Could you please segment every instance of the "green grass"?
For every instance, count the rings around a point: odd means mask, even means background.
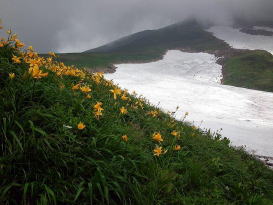
[[[136,204],[143,205],[164,204],[206,205],[227,204],[268,205],[273,204],[273,171],[266,167],[242,150],[237,150],[229,146],[229,141],[218,134],[201,131],[182,121],[177,121],[171,116],[151,105],[145,99],[130,95],[127,101],[121,100],[119,95],[116,101],[109,90],[114,88],[107,81],[103,80],[98,84],[90,78],[93,76],[87,73],[85,78],[70,76],[58,76],[52,71],[41,68],[50,75],[40,79],[33,79],[28,74],[28,66],[24,64],[13,64],[11,60],[12,54],[18,54],[12,47],[0,48],[0,162],[0,204],[6,205],[31,204],[47,205],[62,204]],[[78,90],[72,91],[71,86],[79,82],[92,88],[90,99],[85,98],[85,94]],[[103,103],[103,116],[99,119],[95,118],[92,107],[99,101]],[[156,144],[162,146],[167,152],[157,157],[152,154]],[[160,144],[153,141],[151,137],[154,132],[160,132],[164,140]],[[118,110],[123,106],[128,109],[128,114],[122,116]],[[159,114],[156,118],[146,114],[153,110],[158,110]],[[173,130],[180,131],[181,135],[178,139],[170,134]],[[86,128],[82,130],[77,129],[77,125],[80,121],[85,123]],[[181,151],[174,151],[173,146],[177,144],[182,146]],[[121,140],[121,135],[128,135],[129,139],[126,143]],[[15,78],[9,79],[9,73],[15,73]]]
[[[149,62],[161,59],[163,56],[165,52],[163,49],[149,49],[151,50],[147,50],[139,52],[131,52],[109,53],[77,53],[59,54],[58,56],[60,61],[65,63],[68,65],[77,65],[78,67],[85,68],[93,69],[100,68],[105,68],[113,64],[124,63],[131,62],[129,63],[134,63]]]
[[[223,74],[224,74],[224,79],[223,83],[225,84],[259,90],[273,92],[273,56],[269,53],[265,51],[247,51],[239,55],[229,59],[225,62]]]

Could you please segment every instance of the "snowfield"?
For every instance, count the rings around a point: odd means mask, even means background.
[[[261,26],[254,26],[253,28],[256,30],[262,30],[266,31],[273,32],[273,28]]]
[[[106,79],[111,79],[121,87],[129,90],[130,92],[135,91],[149,100],[152,104],[157,105],[165,111],[175,111],[176,107],[180,107],[176,115],[177,120],[181,120],[186,112],[190,112],[186,120],[193,123],[203,129],[210,129],[214,131],[222,129],[222,135],[229,138],[234,146],[245,146],[249,152],[254,152],[258,155],[273,156],[273,93],[264,92],[224,85],[220,85],[221,73],[221,66],[216,63],[216,58],[212,55],[204,53],[189,53],[173,50],[167,52],[163,59],[156,62],[141,64],[125,64],[115,65],[118,67],[115,73],[105,75]]]
[[[265,50],[273,54],[273,36],[252,35],[240,32],[240,29],[236,29],[231,27],[223,26],[214,26],[207,30],[207,31],[211,32],[216,37],[223,40],[227,43],[232,47],[238,49],[244,49],[257,50],[255,49],[261,50]],[[271,28],[267,28],[268,31]]]

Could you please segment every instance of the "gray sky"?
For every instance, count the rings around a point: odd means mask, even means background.
[[[232,24],[235,16],[239,16],[246,19],[273,20],[273,0],[0,0],[0,16],[6,28],[12,28],[15,32],[19,34],[20,39],[29,45],[33,45],[39,52],[57,51],[58,52],[80,52],[103,44],[129,34],[146,29],[154,29],[192,17],[207,22],[211,22],[222,25]]]

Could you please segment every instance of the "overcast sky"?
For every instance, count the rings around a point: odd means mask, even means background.
[[[181,21],[188,18],[193,17],[203,21],[211,21],[217,24],[232,24],[235,16],[239,16],[248,19],[273,20],[273,0],[0,0],[0,16],[6,28],[11,28],[17,33],[24,42],[34,47],[40,52],[56,51],[57,52],[79,52],[90,49],[129,34],[146,29],[158,28],[173,23]]]

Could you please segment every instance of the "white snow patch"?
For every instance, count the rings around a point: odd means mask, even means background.
[[[255,49],[261,50],[265,50],[273,54],[273,36],[252,35],[241,32],[240,29],[224,26],[214,26],[207,30],[213,33],[214,36],[225,41],[226,42],[231,46],[234,48],[240,49],[244,49],[257,50]]]
[[[123,88],[127,88],[130,92],[135,91],[146,98],[155,105],[159,104],[160,107],[166,111],[174,111],[178,105],[180,109],[176,115],[177,119],[182,119],[185,112],[190,112],[189,117],[186,119],[198,126],[216,131],[223,128],[222,134],[230,139],[233,145],[238,146],[245,146],[248,151],[253,151],[260,155],[273,156],[273,93],[264,92],[224,85],[220,85],[221,73],[221,66],[216,63],[216,58],[212,55],[204,53],[189,53],[178,51],[168,51],[163,60],[155,62],[142,64],[120,64],[114,74],[106,74],[105,77],[112,80]]]
[[[273,28],[260,26],[254,26],[253,28],[256,30],[261,30],[273,32]]]

